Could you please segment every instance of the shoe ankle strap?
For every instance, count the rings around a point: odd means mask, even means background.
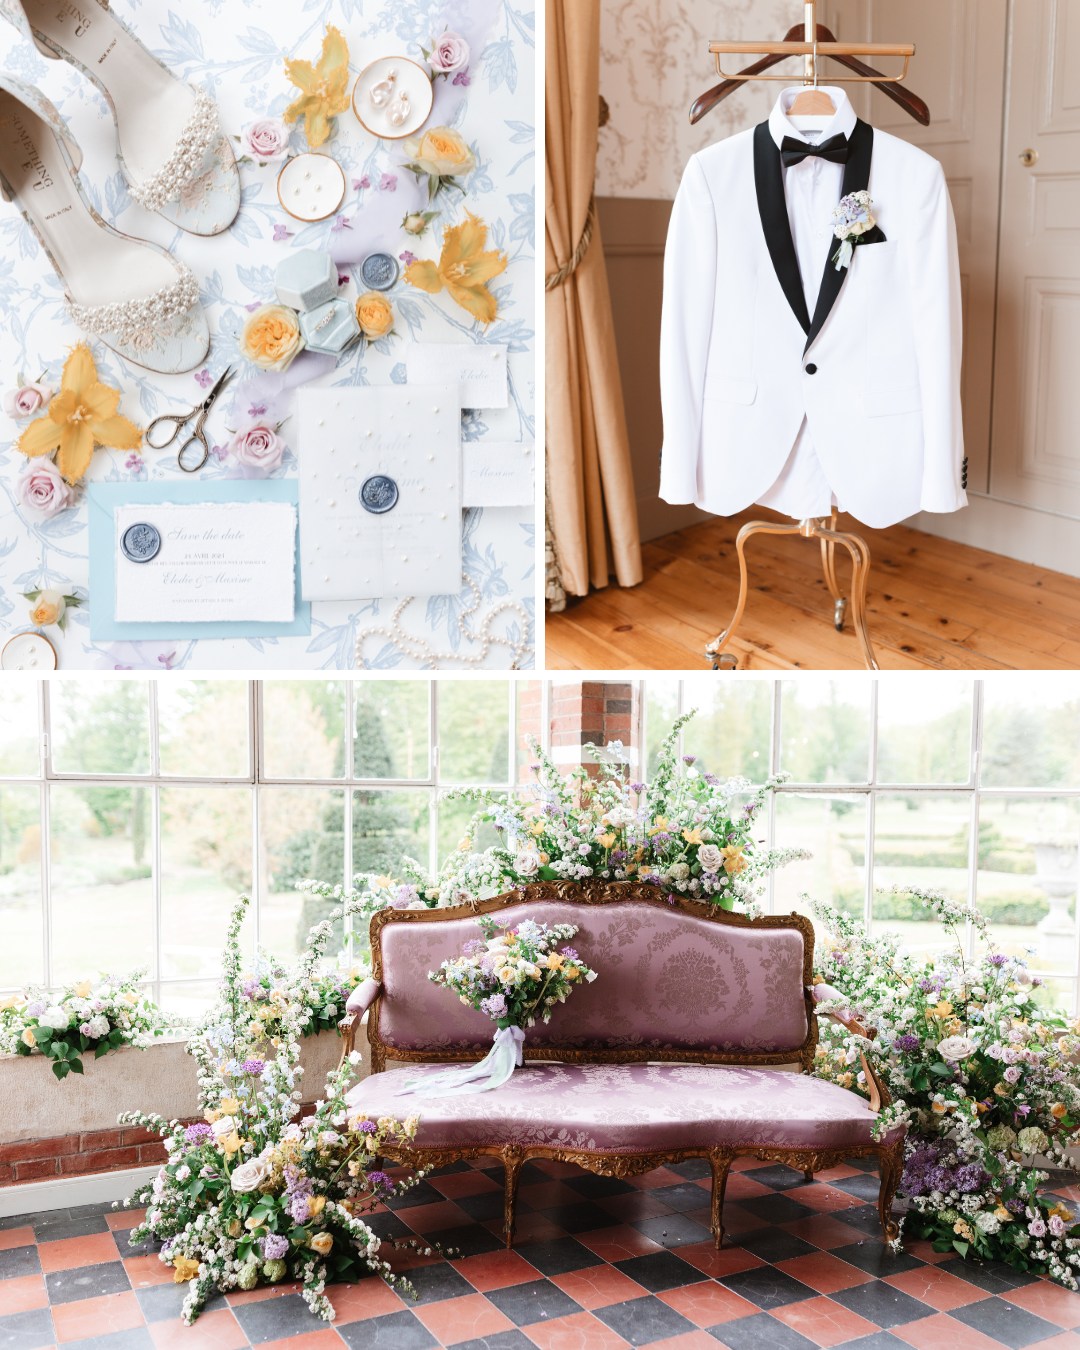
[[[40,91],[17,80],[6,73],[0,72],[0,88],[27,108],[32,115],[44,122],[55,136],[73,172],[78,173],[82,162],[81,150],[55,106]],[[6,183],[0,178],[0,195],[5,201],[12,200]]]
[[[60,53],[50,46],[47,41],[35,34],[25,10],[22,0],[0,0],[0,15],[8,20],[26,38],[33,43],[41,54],[51,59],[58,59]],[[109,9],[108,0],[86,0],[86,3],[95,3],[102,9]]]

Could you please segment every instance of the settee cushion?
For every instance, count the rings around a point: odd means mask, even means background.
[[[374,1117],[420,1115],[416,1146],[442,1148],[515,1144],[592,1152],[645,1152],[757,1144],[793,1148],[849,1148],[870,1142],[874,1115],[863,1098],[834,1084],[802,1074],[749,1067],[644,1063],[640,1064],[531,1064],[517,1070],[507,1083],[495,1090],[454,1097],[425,1096],[422,1091],[402,1093],[405,1083],[441,1072],[444,1066],[424,1065],[386,1071],[363,1080],[349,1094],[350,1109]],[[899,1131],[881,1142],[893,1142]]]
[[[578,988],[549,1023],[529,1028],[526,1045],[531,1049],[553,1047],[611,1050],[633,1048],[777,1053],[796,1050],[806,1044],[808,1024],[804,986],[805,940],[798,928],[728,925],[660,904],[630,899],[618,904],[596,905],[549,900],[511,902],[491,917],[507,928],[527,918],[546,924],[571,923],[580,929],[571,944],[600,975],[595,983]],[[448,996],[446,990],[429,982],[428,974],[480,933],[474,917],[442,918],[435,922],[390,922],[381,930],[381,995],[378,1007],[379,1036],[393,1058],[394,1049],[438,1051],[491,1048],[492,1026],[487,1017]]]

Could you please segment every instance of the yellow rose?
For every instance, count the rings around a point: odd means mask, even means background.
[[[0,999],[0,1010],[6,1010],[14,1008],[21,1005],[22,1001],[21,995],[15,994],[11,994]]]
[[[63,615],[66,607],[66,603],[63,597],[58,595],[54,592],[47,592],[42,594],[30,612],[30,619],[33,624],[40,627],[56,624]]]
[[[333,1236],[328,1231],[321,1231],[312,1237],[310,1241],[310,1247],[319,1254],[323,1256],[328,1255],[333,1245]]]
[[[27,1027],[21,1034],[22,1043],[32,1048],[35,1048],[36,1042],[32,1028]]]
[[[73,993],[80,998],[85,998],[90,995],[92,988],[92,983],[88,980],[83,980],[73,986]]]
[[[356,317],[364,336],[370,340],[375,340],[387,335],[392,331],[394,323],[394,313],[389,300],[378,291],[369,291],[358,298],[355,304]]]
[[[469,173],[475,166],[475,159],[471,150],[460,134],[448,127],[442,126],[429,129],[422,137],[409,143],[407,150],[413,163],[425,174],[440,177],[456,176]]]
[[[246,321],[241,336],[241,351],[251,363],[263,369],[280,372],[286,370],[303,346],[298,320],[294,311],[282,305],[266,305],[253,312]]]
[[[325,1207],[326,1199],[325,1195],[309,1196],[308,1203],[308,1207],[309,1217],[316,1217],[320,1215]]]
[[[198,1275],[199,1263],[194,1259],[178,1255],[173,1261],[174,1275],[174,1283],[184,1283],[193,1279]]]
[[[1056,1119],[1062,1119],[1067,1113],[1067,1107],[1061,1103],[1057,1103],[1051,1107],[1051,1115]]]

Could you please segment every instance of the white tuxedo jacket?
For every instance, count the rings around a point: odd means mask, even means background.
[[[868,188],[884,241],[856,246],[850,268],[837,271],[830,259],[839,242],[831,238],[813,315],[808,312],[786,207],[780,148],[768,122],[709,147],[689,160],[674,206],[667,243],[661,337],[661,386],[664,428],[660,497],[723,515],[739,513],[766,493],[781,472],[805,422],[829,482],[843,508],[871,527],[884,527],[922,510],[947,513],[966,505],[960,385],[962,335],[960,289],[954,219],[941,165],[920,149],[857,120],[851,132],[842,195]]]

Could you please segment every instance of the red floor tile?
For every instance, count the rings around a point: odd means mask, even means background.
[[[526,1211],[517,1214],[515,1220],[514,1243],[520,1245],[530,1241],[542,1241],[565,1236],[564,1231],[551,1220],[540,1214]],[[487,1222],[484,1226],[501,1241],[505,1240],[501,1218]]]
[[[513,1250],[502,1250],[454,1260],[452,1264],[478,1291],[484,1292],[534,1280],[541,1277],[539,1271]]]
[[[985,1291],[947,1271],[935,1266],[925,1266],[886,1277],[885,1282],[944,1313],[989,1297]]]
[[[134,1292],[128,1291],[124,1293],[105,1295],[53,1306],[52,1315],[58,1343],[62,1343],[102,1336],[143,1326],[144,1320],[141,1308]]]
[[[1080,1327],[1080,1294],[1046,1280],[1039,1280],[1038,1282],[1006,1294],[1008,1301],[1063,1328],[1070,1329]]]
[[[124,1259],[124,1263],[133,1289],[172,1282],[174,1276],[173,1269],[161,1261],[156,1253]]]
[[[627,1343],[613,1331],[587,1311],[569,1316],[529,1325],[522,1328],[525,1335],[543,1350],[623,1350]]]
[[[261,1301],[300,1292],[302,1285],[299,1281],[282,1281],[280,1284],[260,1286],[248,1291],[240,1290],[234,1290],[225,1295],[227,1303],[232,1306],[241,1306],[248,1303]]]
[[[766,1264],[749,1250],[726,1244],[719,1252],[712,1241],[678,1247],[678,1256],[691,1264],[705,1275],[719,1280],[727,1275],[754,1268]]]
[[[177,1317],[149,1324],[149,1333],[157,1350],[240,1350],[248,1345],[248,1339],[230,1309],[215,1309],[201,1314],[192,1327],[187,1326]]]
[[[891,1328],[892,1334],[919,1350],[1001,1350],[1001,1344],[973,1328],[965,1327],[943,1312],[908,1324]]]
[[[716,1350],[718,1343],[715,1338],[703,1331],[697,1330],[673,1337],[649,1343],[649,1350]]]
[[[1073,1332],[1066,1331],[1038,1343],[1040,1350],[1080,1350],[1080,1336]]]
[[[362,1280],[354,1284],[336,1284],[327,1286],[326,1293],[337,1314],[335,1325],[345,1325],[354,1322],[399,1311],[411,1302],[404,1299],[380,1277],[374,1276]]]
[[[585,1310],[589,1311],[642,1296],[647,1292],[644,1288],[624,1273],[607,1264],[603,1264],[551,1277],[552,1281]]]
[[[427,1178],[430,1184],[448,1198],[453,1199],[460,1196],[466,1196],[503,1189],[486,1174],[472,1170],[467,1172],[453,1173],[442,1176],[434,1176]]]
[[[568,1206],[581,1203],[583,1196],[563,1181],[550,1180],[519,1187],[519,1199],[535,1210],[553,1209],[560,1206]]]
[[[575,1164],[568,1163],[552,1159],[536,1159],[533,1163],[536,1169],[553,1178],[560,1179],[572,1176],[579,1176],[583,1175],[583,1170]]]
[[[10,1315],[47,1306],[48,1297],[43,1277],[37,1274],[7,1279],[0,1284],[0,1314]]]
[[[423,1205],[415,1206],[398,1213],[413,1231],[424,1235],[432,1234],[436,1241],[439,1230],[470,1224],[474,1221],[458,1206],[450,1200]]]
[[[845,1164],[841,1164],[814,1174],[814,1181],[830,1182],[847,1179],[864,1174],[858,1169]]]
[[[41,1243],[38,1248],[42,1270],[47,1274],[117,1260],[118,1251],[111,1232]]]
[[[268,1342],[259,1342],[259,1350],[324,1350],[328,1347],[335,1347],[339,1350],[342,1345],[342,1340],[335,1330],[325,1325],[319,1329],[293,1336]]]
[[[781,1225],[784,1230],[809,1242],[822,1250],[830,1250],[865,1240],[866,1233],[831,1215],[815,1215],[810,1217]]]
[[[133,1209],[105,1213],[104,1217],[109,1229],[113,1231],[127,1231],[137,1226],[145,1217],[146,1209]]]
[[[660,1167],[639,1175],[627,1177],[627,1181],[636,1188],[642,1190],[650,1190],[683,1183],[685,1179],[678,1174],[665,1167]]]
[[[610,1214],[614,1221],[629,1223],[643,1219],[665,1215],[671,1212],[669,1208],[651,1192],[646,1190],[630,1192],[605,1198],[599,1202],[600,1208]]]
[[[772,1310],[772,1315],[795,1331],[822,1347],[831,1347],[878,1332],[879,1327],[825,1296],[794,1303]]]
[[[610,1227],[575,1235],[577,1240],[604,1260],[612,1263],[635,1256],[647,1254],[660,1250],[660,1245],[629,1225],[614,1225]]]
[[[766,1186],[753,1180],[752,1174],[730,1174],[725,1189],[725,1202],[756,1198],[774,1193]]]
[[[476,1293],[414,1307],[413,1313],[439,1341],[441,1345],[447,1346],[496,1334],[514,1328],[511,1320],[483,1295]]]
[[[856,1207],[863,1203],[860,1199],[837,1187],[826,1184],[816,1184],[800,1187],[791,1193],[794,1200],[819,1212],[841,1211]]]
[[[821,1294],[830,1294],[872,1281],[873,1277],[850,1264],[826,1252],[822,1251],[779,1262],[777,1268],[795,1278]]]
[[[904,1241],[904,1250],[921,1260],[933,1264],[942,1264],[957,1260],[957,1256],[954,1250],[943,1252],[935,1251],[931,1242],[923,1239],[913,1239]]]
[[[31,1245],[35,1242],[34,1232],[32,1226],[21,1226],[21,1227],[4,1230],[0,1230],[0,1251]]]
[[[722,1285],[710,1280],[661,1292],[657,1296],[700,1329],[754,1314],[759,1310],[756,1306]]]

